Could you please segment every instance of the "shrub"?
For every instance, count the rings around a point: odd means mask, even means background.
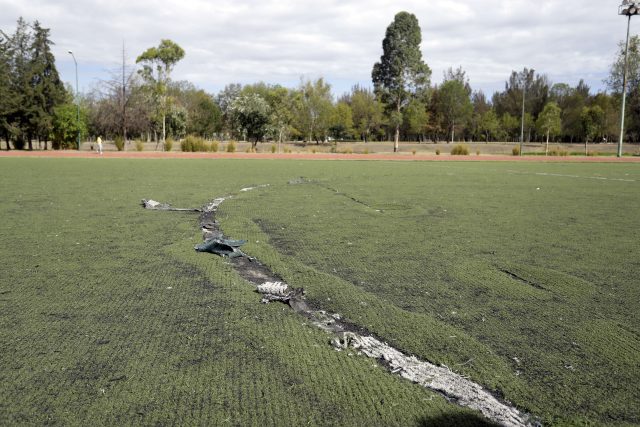
[[[353,152],[352,148],[351,147],[347,147],[341,151],[343,155],[344,154],[352,154]]]
[[[136,140],[135,143],[135,147],[136,151],[140,152],[143,151],[144,147],[144,145],[143,141],[139,140]]]
[[[514,146],[512,150],[512,155],[515,156],[519,156],[520,154],[520,150],[519,146]]]
[[[477,150],[476,152],[476,156],[477,154],[479,157],[480,153],[480,150]]]
[[[416,149],[413,149],[412,152],[413,155],[416,155],[416,151],[417,153]]]
[[[363,154],[369,154],[369,149],[367,148],[365,148],[363,152]]]
[[[229,141],[228,145],[227,143],[226,151],[230,153],[234,153],[236,150],[236,145],[235,141]]]
[[[219,148],[219,144],[218,141],[213,141],[210,146],[210,151],[216,153],[214,152],[218,152]]]
[[[465,144],[457,144],[452,148],[451,153],[451,155],[469,155],[469,149],[467,145]]]
[[[195,150],[193,151],[200,152],[204,152],[208,151],[208,148],[204,139],[199,137],[194,137],[195,141]]]
[[[556,148],[549,150],[549,155],[554,156],[568,156],[569,154],[570,153],[566,150],[563,150],[559,148]]]
[[[210,151],[210,147],[203,138],[194,136],[193,135],[189,135],[181,141],[181,151],[186,152],[205,152]]]
[[[284,148],[284,153],[290,153],[292,152],[291,148],[287,147]]]
[[[165,141],[163,148],[164,148],[164,151],[170,152],[172,149],[174,144],[174,140],[171,138],[166,138]]]
[[[440,149],[438,149],[440,148],[436,149],[435,153],[436,155],[440,155]]]
[[[271,153],[276,153],[277,149],[277,146],[274,144],[272,144],[271,147]]]
[[[124,139],[120,136],[116,136],[114,140],[114,141],[117,151],[123,151],[124,149]]]

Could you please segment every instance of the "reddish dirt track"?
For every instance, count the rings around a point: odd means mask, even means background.
[[[119,158],[142,159],[262,159],[269,160],[278,159],[301,160],[365,160],[388,161],[486,161],[509,162],[558,162],[633,163],[640,163],[640,157],[625,157],[619,158],[606,156],[562,156],[558,157],[548,156],[525,156],[521,157],[501,155],[470,155],[466,156],[438,155],[399,153],[349,154],[307,153],[291,153],[283,154],[261,153],[192,153],[145,151],[141,152],[127,151],[120,152],[114,151],[107,151],[101,156],[92,151],[54,150],[36,150],[32,151],[20,150],[0,151],[0,157],[32,157],[55,158]]]

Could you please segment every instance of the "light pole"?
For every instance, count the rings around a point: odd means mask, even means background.
[[[77,149],[80,150],[80,142],[81,144],[80,137],[80,132],[79,107],[79,103],[78,80],[78,67],[76,59],[73,52],[70,49],[68,52],[72,57],[74,61],[75,65],[76,87],[76,94],[75,99],[76,97],[77,113]]]
[[[619,7],[619,15],[627,16],[628,19],[625,52],[623,76],[622,99],[620,134],[617,153],[617,157],[622,157],[622,147],[624,136],[625,109],[626,105],[627,78],[628,58],[629,38],[631,17],[640,13],[640,2],[629,0],[623,0],[622,4]]]

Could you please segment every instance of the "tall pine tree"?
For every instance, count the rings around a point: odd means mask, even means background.
[[[407,12],[399,12],[387,29],[383,43],[383,54],[379,62],[374,65],[372,72],[372,78],[376,94],[381,97],[391,112],[391,123],[395,127],[394,152],[398,151],[400,128],[403,121],[402,113],[412,97],[421,92],[429,86],[431,71],[423,61],[420,49],[421,37],[421,31],[416,16]]]
[[[55,107],[63,103],[66,98],[66,92],[55,65],[55,58],[51,51],[52,42],[49,38],[49,29],[43,28],[37,20],[33,26],[34,33],[31,45],[31,56],[28,69],[28,89],[27,98],[28,108],[29,148],[32,149],[31,140],[36,137],[39,142],[44,141],[46,150],[48,139],[52,131],[53,116]]]
[[[23,18],[19,18],[17,22],[16,30],[11,36],[7,37],[7,50],[10,76],[9,77],[9,95],[12,101],[12,107],[8,115],[7,120],[11,139],[15,148],[19,149],[23,148],[28,137],[28,125],[26,95],[28,92],[28,71],[30,56],[31,33],[28,24]]]
[[[51,51],[52,42],[49,38],[49,29],[43,28],[37,21],[31,26],[24,19],[19,17],[14,34],[10,35],[0,32],[0,133],[5,140],[9,150],[11,140],[15,148],[22,149],[26,145],[33,150],[32,140],[35,138],[46,143],[52,131],[52,118],[55,107],[65,102],[66,92],[58,74],[55,64],[55,59]]]
[[[5,34],[0,31],[0,138],[5,140],[7,150],[10,150],[10,128],[9,123],[10,119],[10,115],[15,107],[14,106],[13,99],[11,95],[11,89],[9,53],[9,41]]]

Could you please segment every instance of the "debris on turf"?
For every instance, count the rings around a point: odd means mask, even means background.
[[[158,202],[151,199],[142,199],[141,204],[146,209],[153,210],[176,211],[197,212],[201,212],[201,209],[193,208],[175,208],[170,205],[171,204]]]
[[[143,199],[143,206],[148,209],[163,210],[186,210],[200,212],[200,224],[203,234],[204,243],[196,245],[195,249],[202,252],[211,252],[229,258],[239,274],[256,287],[256,291],[261,294],[263,303],[279,301],[289,305],[294,311],[306,317],[317,327],[333,335],[331,343],[337,351],[348,350],[355,350],[361,355],[375,359],[391,373],[441,393],[450,400],[458,404],[481,412],[485,417],[502,426],[515,427],[523,427],[532,425],[527,416],[505,402],[500,401],[481,386],[454,372],[446,366],[438,366],[403,353],[369,334],[361,328],[346,321],[340,315],[328,313],[323,310],[314,310],[306,304],[303,288],[292,288],[275,275],[257,260],[246,255],[238,248],[247,241],[226,239],[215,217],[218,207],[231,196],[215,199],[200,209],[174,209],[170,205]],[[247,191],[264,186],[258,186],[241,190]]]

